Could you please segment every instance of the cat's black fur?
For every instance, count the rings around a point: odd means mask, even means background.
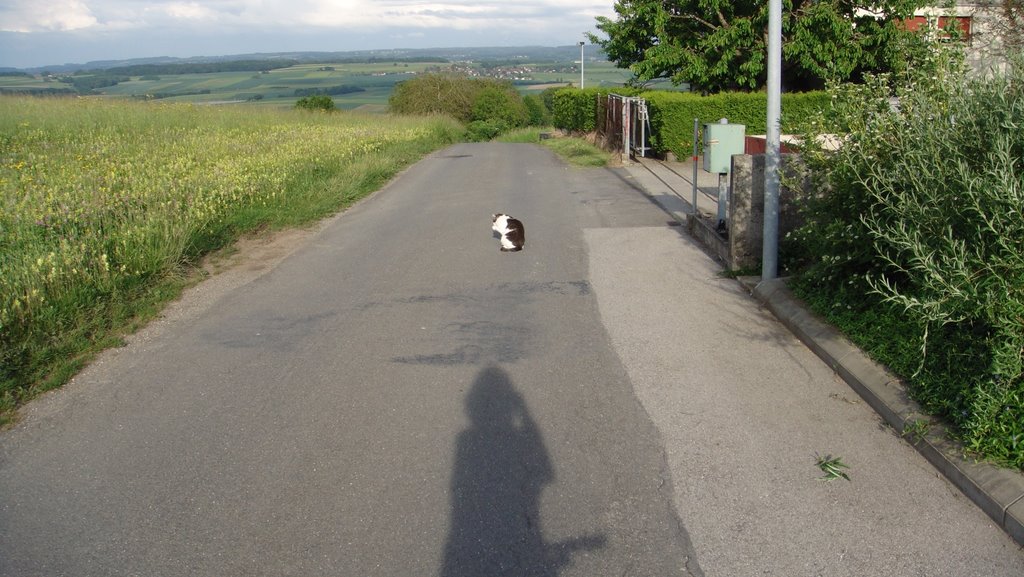
[[[501,239],[500,250],[504,252],[513,252],[522,250],[525,243],[525,230],[522,222],[514,218],[502,213],[492,214],[492,229],[501,235]]]

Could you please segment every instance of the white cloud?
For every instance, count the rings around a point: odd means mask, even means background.
[[[575,43],[586,32],[594,29],[596,16],[614,16],[613,3],[607,0],[115,0],[0,0],[0,66],[33,66],[90,59],[117,59],[148,56],[189,56],[301,50],[341,51],[345,50],[466,46],[558,45]]]
[[[171,2],[156,8],[172,19],[183,20],[216,20],[219,12],[206,6],[201,5],[197,2]]]
[[[529,26],[554,26],[567,21],[592,21],[595,15],[610,14],[610,4],[593,0],[537,0],[509,3],[498,0],[445,0],[441,1],[395,0],[193,0],[48,0],[42,9],[38,0],[8,0],[6,8],[0,7],[0,30],[26,32],[63,30],[125,28],[129,25],[141,28],[213,22],[232,27],[310,26],[348,29],[416,28],[469,30],[475,28]]]
[[[10,32],[29,33],[43,31],[69,31],[87,28],[95,25],[97,21],[88,6],[82,0],[51,0],[41,7],[37,2],[25,1],[21,0],[0,8],[0,31]]]

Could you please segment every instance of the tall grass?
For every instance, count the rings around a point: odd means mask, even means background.
[[[324,216],[380,186],[390,176],[425,153],[460,138],[461,125],[442,119],[367,116],[87,100],[1,97],[0,108],[0,420],[10,417],[12,408],[39,391],[61,384],[95,351],[112,343],[134,318],[176,295],[189,269],[203,255],[260,226],[292,225]]]

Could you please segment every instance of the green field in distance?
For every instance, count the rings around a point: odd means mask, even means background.
[[[89,96],[99,98],[143,98],[171,102],[188,102],[200,104],[242,104],[278,107],[292,107],[297,99],[313,90],[333,90],[332,97],[337,107],[342,109],[381,112],[386,112],[388,99],[397,83],[427,72],[452,70],[465,74],[502,78],[512,81],[523,93],[538,92],[552,86],[579,85],[578,62],[519,63],[501,66],[482,66],[476,63],[385,61],[367,63],[301,63],[284,68],[262,71],[168,74],[132,76],[113,85],[94,89]],[[15,92],[49,90],[72,90],[73,86],[54,77],[34,76],[0,76],[0,92]],[[617,68],[611,62],[596,60],[585,63],[585,86],[622,86],[630,79],[630,71]],[[73,78],[80,78],[89,74],[79,73]],[[666,84],[656,88],[672,88]]]

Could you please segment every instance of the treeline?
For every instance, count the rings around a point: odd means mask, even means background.
[[[327,87],[306,88],[296,89],[293,94],[297,97],[320,96],[333,96],[361,92],[365,92],[364,88],[356,86],[344,85],[337,85],[339,86]]]
[[[0,88],[0,94],[30,95],[33,96],[57,96],[61,95],[66,96],[77,94],[76,90],[69,88],[58,88],[49,87],[45,88]]]
[[[63,83],[71,84],[79,94],[88,94],[98,89],[117,85],[120,82],[126,82],[130,80],[130,76],[112,75],[103,74],[101,75],[75,76],[60,77],[59,81]]]
[[[111,68],[101,72],[97,71],[85,72],[89,74],[119,75],[132,76],[159,75],[172,75],[206,73],[237,72],[258,72],[286,68],[300,63],[296,60],[287,60],[275,59],[273,60],[248,60],[217,62],[203,62],[131,65]]]
[[[382,57],[346,58],[335,58],[319,59],[316,61],[333,64],[376,64],[384,62],[392,62],[397,64],[408,63],[431,63],[438,62],[447,63],[450,61],[446,58],[433,56],[421,56],[417,57],[411,57],[389,58]]]

